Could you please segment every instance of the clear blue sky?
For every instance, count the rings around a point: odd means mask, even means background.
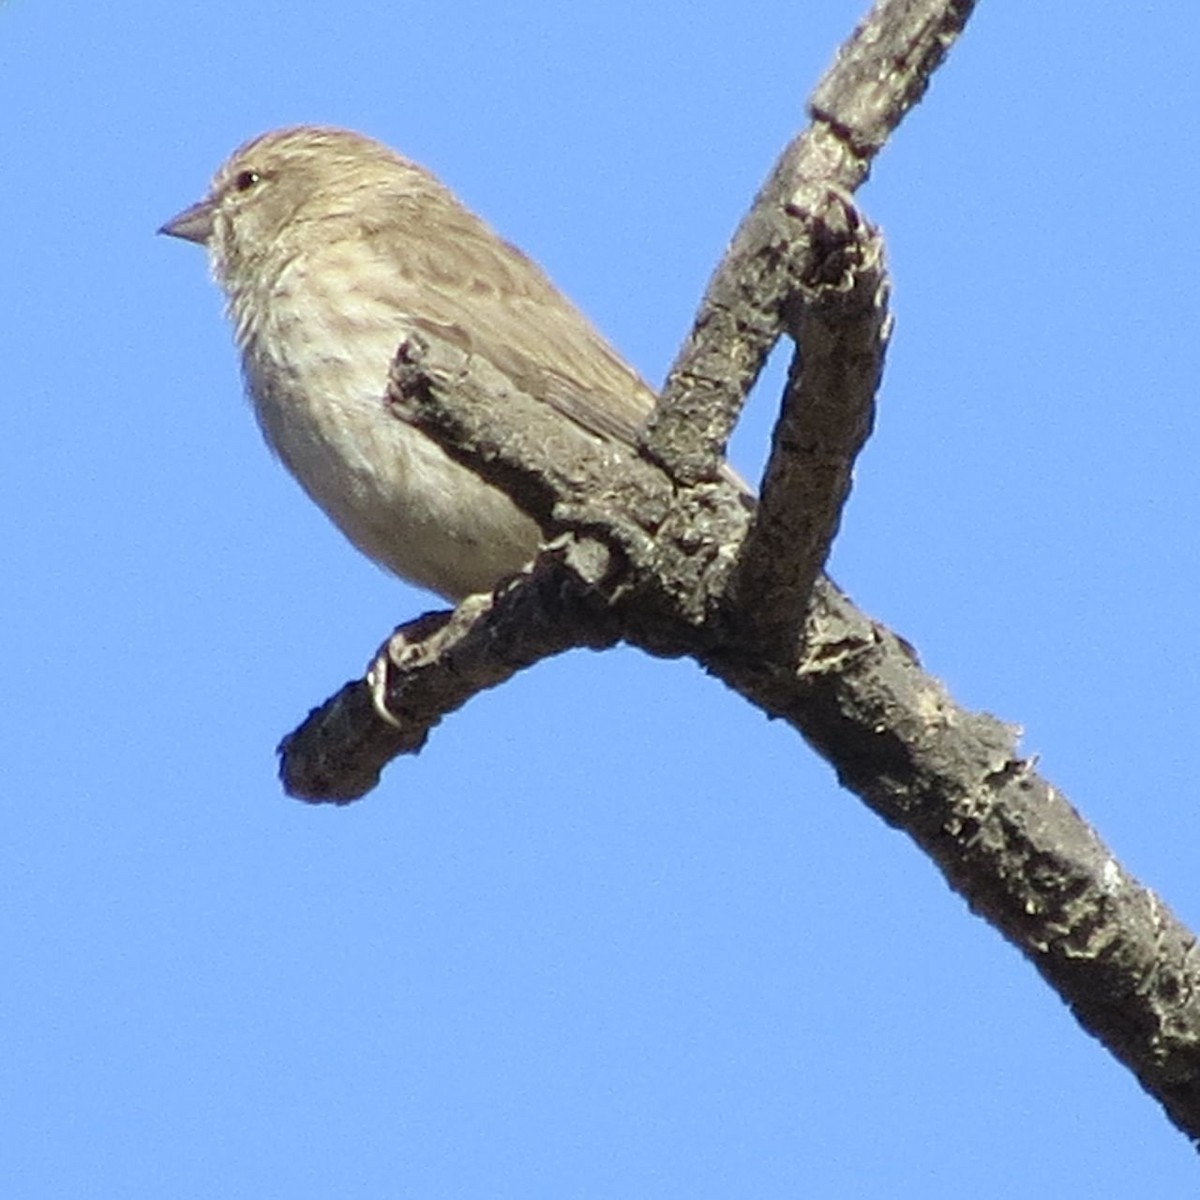
[[[861,11],[861,0],[614,3],[74,3],[0,3],[0,387],[4,837],[0,838],[0,1193],[7,1197],[418,1197],[1193,1197],[1197,1158],[1128,1074],[1084,1034],[1027,963],[972,915],[904,836],[881,826],[806,747],[687,664],[581,653],[540,667],[446,721],[420,759],[395,763],[371,798],[342,810],[284,799],[274,779],[276,739],[362,666],[391,627],[432,603],[357,557],[265,452],[244,401],[219,299],[196,248],[153,236],[239,141],[278,124],[322,120],[364,129],[425,162],[551,273],[652,381],[662,379],[717,255],[801,112],[806,94]],[[861,606],[909,638],[960,700],[1024,726],[1026,746],[1137,876],[1200,927],[1198,472],[1198,11],[1182,3],[1076,5],[984,0],[965,38],[884,155],[861,199],[889,236],[897,324],[875,436],[863,458],[831,569]],[[778,379],[757,392],[734,445],[737,465],[754,475],[769,433]]]

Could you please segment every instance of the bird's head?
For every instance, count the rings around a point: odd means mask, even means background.
[[[268,132],[240,146],[216,172],[207,195],[166,222],[158,232],[206,246],[215,278],[229,295],[260,278],[263,261],[282,252],[302,227],[318,221],[325,224],[324,235],[333,234],[333,224],[368,219],[374,204],[402,202],[429,185],[428,175],[380,143],[350,131],[327,127],[297,126]]]

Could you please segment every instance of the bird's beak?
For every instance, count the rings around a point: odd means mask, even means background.
[[[212,197],[206,197],[181,212],[164,224],[157,232],[203,245],[207,243],[213,232],[213,213],[215,205]]]

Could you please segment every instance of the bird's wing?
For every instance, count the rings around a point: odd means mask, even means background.
[[[633,445],[656,400],[652,390],[532,261],[465,211],[455,227],[404,240],[402,255],[397,255],[394,235],[376,248],[380,258],[389,263],[391,301],[411,325],[434,337],[447,337],[490,362],[525,393],[542,400],[594,435]]]

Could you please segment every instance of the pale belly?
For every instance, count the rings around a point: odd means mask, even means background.
[[[452,599],[489,589],[533,559],[540,537],[537,526],[504,495],[446,456],[430,439],[385,410],[383,396],[388,358],[379,371],[343,358],[307,364],[302,373],[273,364],[267,381],[249,353],[245,359],[248,388],[266,441],[314,501],[363,553],[401,577]]]

